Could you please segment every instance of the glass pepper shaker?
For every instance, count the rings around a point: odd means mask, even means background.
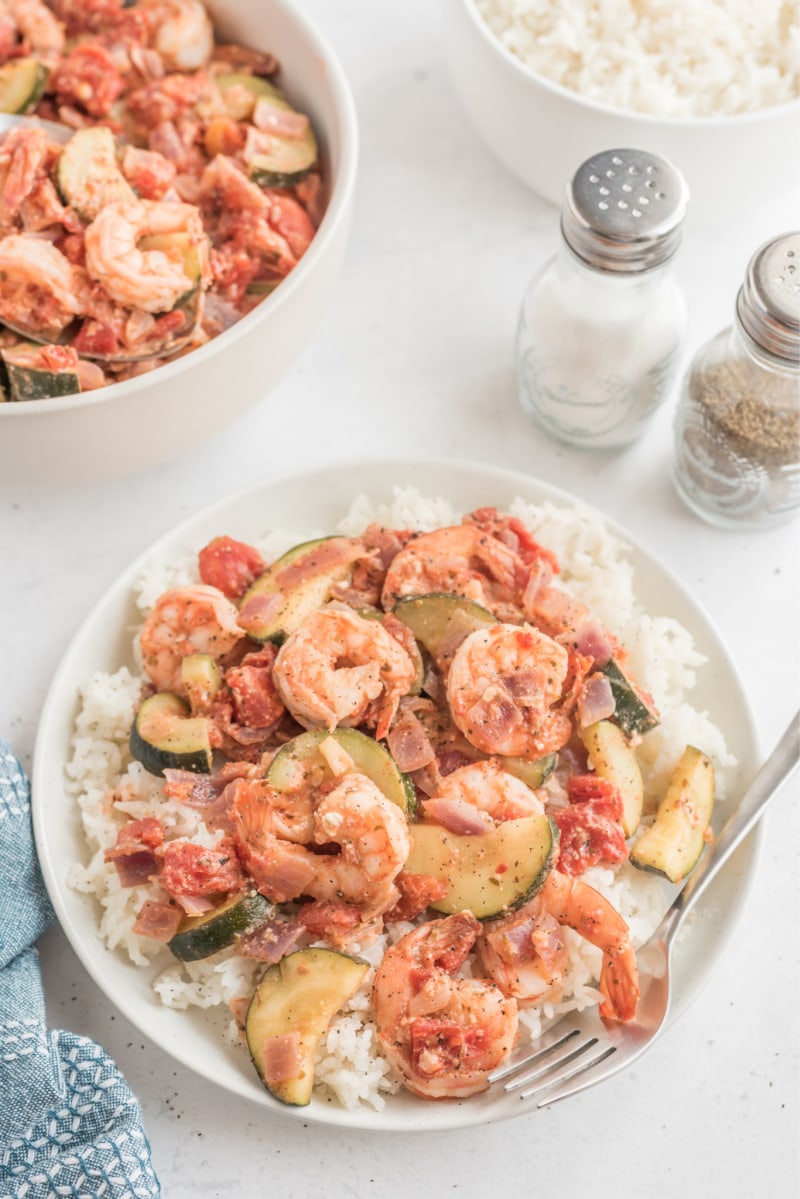
[[[783,523],[800,509],[800,231],[777,236],[759,248],[750,261],[736,301],[734,323],[705,344],[696,355],[685,377],[674,425],[675,449],[673,476],[678,493],[690,508],[709,522],[726,528],[759,529]]]
[[[605,449],[624,447],[642,434],[647,420],[665,397],[675,377],[687,322],[684,298],[671,273],[671,261],[680,243],[689,194],[683,176],[668,162],[642,150],[622,149],[600,152],[582,164],[568,186],[561,218],[561,243],[557,254],[529,284],[520,312],[516,351],[520,401],[536,426],[555,439],[574,446]]]

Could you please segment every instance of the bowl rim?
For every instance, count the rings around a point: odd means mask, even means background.
[[[600,100],[592,100],[575,91],[553,81],[527,65],[507,48],[493,32],[478,10],[476,0],[449,0],[452,9],[461,9],[476,33],[498,59],[511,66],[515,73],[527,82],[537,84],[561,99],[566,99],[591,112],[612,117],[623,118],[643,126],[664,125],[678,130],[685,129],[732,127],[752,124],[796,111],[800,117],[800,96],[780,103],[744,112],[711,116],[684,116],[651,114],[614,106]]]
[[[221,334],[175,361],[156,368],[159,382],[174,382],[190,365],[200,364],[246,335],[278,308],[285,306],[303,282],[347,215],[350,200],[355,187],[359,148],[358,120],[352,90],[337,56],[315,22],[293,0],[269,0],[273,7],[280,9],[294,22],[315,56],[325,63],[326,75],[333,97],[332,118],[341,135],[340,160],[325,212],[307,252],[292,271],[269,298],[269,305],[260,304]],[[85,409],[131,395],[149,385],[153,371],[143,375],[70,396],[0,403],[0,421],[45,416],[56,412],[63,413],[76,408]]]

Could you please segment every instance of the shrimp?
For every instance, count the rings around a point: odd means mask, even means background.
[[[571,734],[572,723],[566,711],[553,708],[560,701],[568,675],[569,655],[562,646],[532,626],[497,624],[470,633],[455,652],[447,680],[447,697],[454,722],[470,743],[486,753],[538,757],[564,747]]]
[[[518,1030],[518,1005],[489,980],[454,976],[474,945],[481,926],[471,912],[465,911],[420,925],[387,950],[377,970],[372,993],[380,1043],[386,1057],[401,1074],[406,1088],[425,1098],[466,1097],[487,1088],[487,1075],[507,1057],[513,1046]]]
[[[196,0],[151,0],[145,7],[156,14],[157,22],[154,46],[168,70],[183,72],[195,71],[205,66],[211,59],[214,48],[214,34],[212,22],[203,4]]]
[[[0,224],[6,226],[12,224],[26,198],[30,196],[42,179],[46,178],[45,169],[49,148],[47,136],[42,129],[20,127],[11,131],[0,145],[0,175],[2,182],[0,189]]]
[[[515,996],[521,1005],[559,999],[568,962],[567,946],[558,926],[566,925],[604,952],[599,987],[605,998],[599,1009],[601,1016],[627,1022],[635,1017],[639,996],[638,967],[627,924],[620,913],[596,890],[580,880],[552,870],[538,895],[521,910],[485,926],[477,951],[482,966],[506,994]]]
[[[90,276],[101,284],[112,299],[121,305],[151,313],[164,312],[173,309],[181,297],[195,288],[197,282],[186,273],[182,244],[177,244],[173,252],[163,249],[142,249],[138,244],[143,238],[153,235],[176,234],[187,235],[198,256],[201,282],[204,287],[211,280],[208,244],[199,211],[195,206],[184,203],[140,200],[131,202],[116,202],[106,205],[85,231],[86,266]]]
[[[168,590],[159,597],[144,623],[140,638],[144,669],[159,689],[181,693],[185,690],[181,678],[181,662],[186,655],[197,653],[209,654],[217,660],[227,654],[245,634],[237,622],[237,609],[219,590],[203,584],[194,584]]]
[[[306,728],[352,727],[364,723],[377,726],[376,737],[384,737],[395,714],[400,697],[408,692],[415,678],[415,667],[409,654],[377,621],[365,619],[347,606],[332,604],[313,613],[284,642],[275,661],[274,676],[280,698],[296,720]]]
[[[81,272],[50,242],[30,235],[12,234],[0,240],[0,317],[10,324],[35,329],[62,329],[83,310]]]
[[[424,813],[435,819],[442,800],[451,812],[467,806],[476,810],[489,828],[498,822],[540,814],[544,808],[536,793],[523,782],[505,770],[497,759],[490,758],[459,767],[443,778],[434,795],[424,801]]]
[[[285,800],[262,782],[239,782],[232,808],[235,840],[244,864],[260,891],[275,902],[285,902],[304,896],[323,901],[341,901],[358,907],[365,916],[374,917],[390,908],[400,896],[395,881],[410,853],[410,837],[403,812],[366,776],[354,771],[341,776],[335,787],[318,803],[308,824],[302,819],[308,845],[285,837]],[[308,846],[312,844],[338,847],[337,853],[316,853]]]
[[[41,0],[6,0],[7,6],[23,38],[28,41],[33,52],[48,55],[58,55],[64,50],[65,42],[64,26],[54,15],[48,6]]]
[[[473,523],[467,523],[457,526],[447,527],[415,537],[395,556],[386,573],[382,595],[383,605],[388,611],[401,596],[443,592],[460,595],[473,600],[494,612],[498,604],[512,603],[518,587],[518,560],[513,550],[490,532]]]

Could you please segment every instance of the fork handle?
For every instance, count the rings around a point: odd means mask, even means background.
[[[797,767],[800,760],[800,711],[794,717],[778,744],[759,771],[748,790],[667,911],[654,937],[660,937],[668,944],[677,932],[684,918],[759,819],[768,805]]]

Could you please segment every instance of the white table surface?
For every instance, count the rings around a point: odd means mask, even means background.
[[[764,751],[772,747],[798,705],[798,526],[760,534],[721,533],[701,523],[681,506],[669,484],[671,403],[660,413],[641,442],[622,455],[596,457],[552,446],[529,426],[516,404],[511,347],[517,308],[526,280],[554,247],[558,216],[495,164],[464,120],[450,89],[438,36],[437,6],[426,0],[387,6],[342,0],[304,0],[335,48],[353,85],[361,124],[362,154],[354,230],[338,297],[308,350],[270,398],[218,438],[176,464],[100,487],[0,489],[4,621],[0,625],[0,728],[29,768],[40,708],[55,666],[82,616],[123,566],[155,537],[199,507],[271,471],[361,456],[420,453],[478,460],[525,471],[571,490],[621,521],[672,568],[713,616],[732,651],[750,695]],[[734,942],[693,1007],[639,1065],[602,1086],[555,1108],[477,1130],[420,1135],[347,1133],[273,1115],[208,1084],[164,1056],[124,1019],[87,976],[59,929],[48,932],[41,944],[50,1024],[93,1035],[111,1051],[140,1098],[165,1196],[367,1197],[511,1194],[695,1196],[794,1195],[798,1176],[798,788],[792,786],[768,815],[756,887]],[[797,226],[800,194],[774,197],[746,223],[687,235],[677,266],[690,303],[690,350],[726,323],[749,254],[767,237]]]

